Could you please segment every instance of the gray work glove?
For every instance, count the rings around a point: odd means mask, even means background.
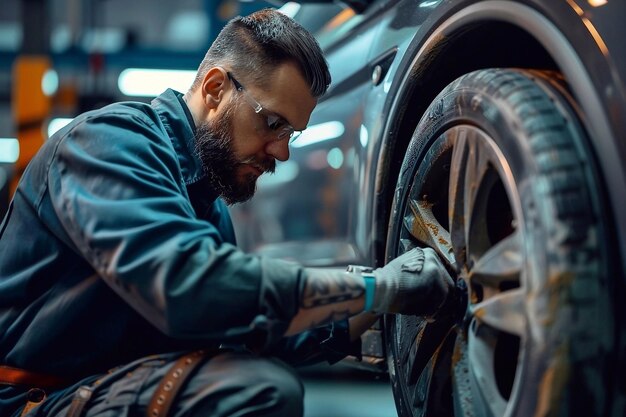
[[[378,313],[394,313],[425,316],[434,316],[445,303],[453,290],[455,284],[433,249],[429,248],[414,248],[391,261],[386,265],[373,271],[375,278],[375,292],[371,311]]]

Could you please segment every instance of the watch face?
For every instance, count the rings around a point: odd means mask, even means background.
[[[346,269],[347,272],[364,274],[373,272],[373,268],[364,266],[354,265],[348,265]]]

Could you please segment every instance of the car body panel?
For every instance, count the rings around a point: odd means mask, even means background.
[[[312,114],[310,126],[336,121],[344,127],[342,134],[333,139],[293,149],[291,161],[299,166],[297,175],[292,181],[268,187],[261,180],[257,195],[251,202],[233,208],[237,233],[245,249],[297,260],[312,265],[336,265],[348,262],[377,266],[383,264],[389,209],[403,148],[423,110],[440,90],[460,74],[450,58],[441,53],[454,42],[460,42],[465,32],[494,21],[517,27],[544,49],[555,68],[563,73],[580,108],[584,123],[589,132],[605,184],[617,232],[616,248],[621,252],[622,267],[626,266],[626,217],[620,209],[626,205],[626,152],[624,115],[626,111],[624,84],[626,77],[624,38],[619,36],[619,26],[626,16],[626,4],[613,0],[600,7],[592,7],[588,2],[569,0],[547,2],[498,0],[382,1],[374,2],[358,23],[325,49],[333,78],[328,94]],[[495,64],[501,66],[524,65],[523,60],[491,58],[473,63],[463,62],[464,69],[479,69]],[[381,82],[373,83],[371,77],[378,60],[392,55]],[[333,149],[339,149],[343,162],[337,170],[323,161]],[[281,233],[258,233],[253,230],[261,225],[275,225]],[[292,233],[294,223],[301,226],[297,233]],[[490,42],[480,46],[488,51]]]

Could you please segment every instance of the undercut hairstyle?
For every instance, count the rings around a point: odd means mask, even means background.
[[[209,49],[200,65],[190,91],[194,91],[200,87],[204,77],[211,67],[222,66],[233,72],[234,76],[246,82],[251,82],[263,87],[267,74],[272,71],[279,65],[288,61],[294,62],[299,68],[310,89],[312,96],[318,99],[326,92],[331,81],[327,63],[315,38],[297,22],[280,12],[267,8],[244,17],[240,16],[231,19],[221,31]]]

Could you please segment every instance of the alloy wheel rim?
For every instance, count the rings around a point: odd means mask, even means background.
[[[457,286],[467,294],[467,304],[453,321],[418,322],[419,329],[413,346],[404,356],[414,355],[413,359],[404,358],[408,377],[416,385],[411,397],[415,405],[424,406],[428,396],[435,395],[448,383],[453,393],[455,414],[464,416],[481,415],[503,416],[517,400],[517,387],[523,374],[530,329],[525,296],[529,284],[525,264],[524,232],[521,204],[516,184],[507,161],[497,144],[485,131],[471,125],[458,125],[448,129],[433,142],[416,168],[405,203],[398,250],[400,254],[416,246],[429,246],[436,250],[449,270],[457,276]],[[401,326],[406,317],[396,317],[396,325]]]

